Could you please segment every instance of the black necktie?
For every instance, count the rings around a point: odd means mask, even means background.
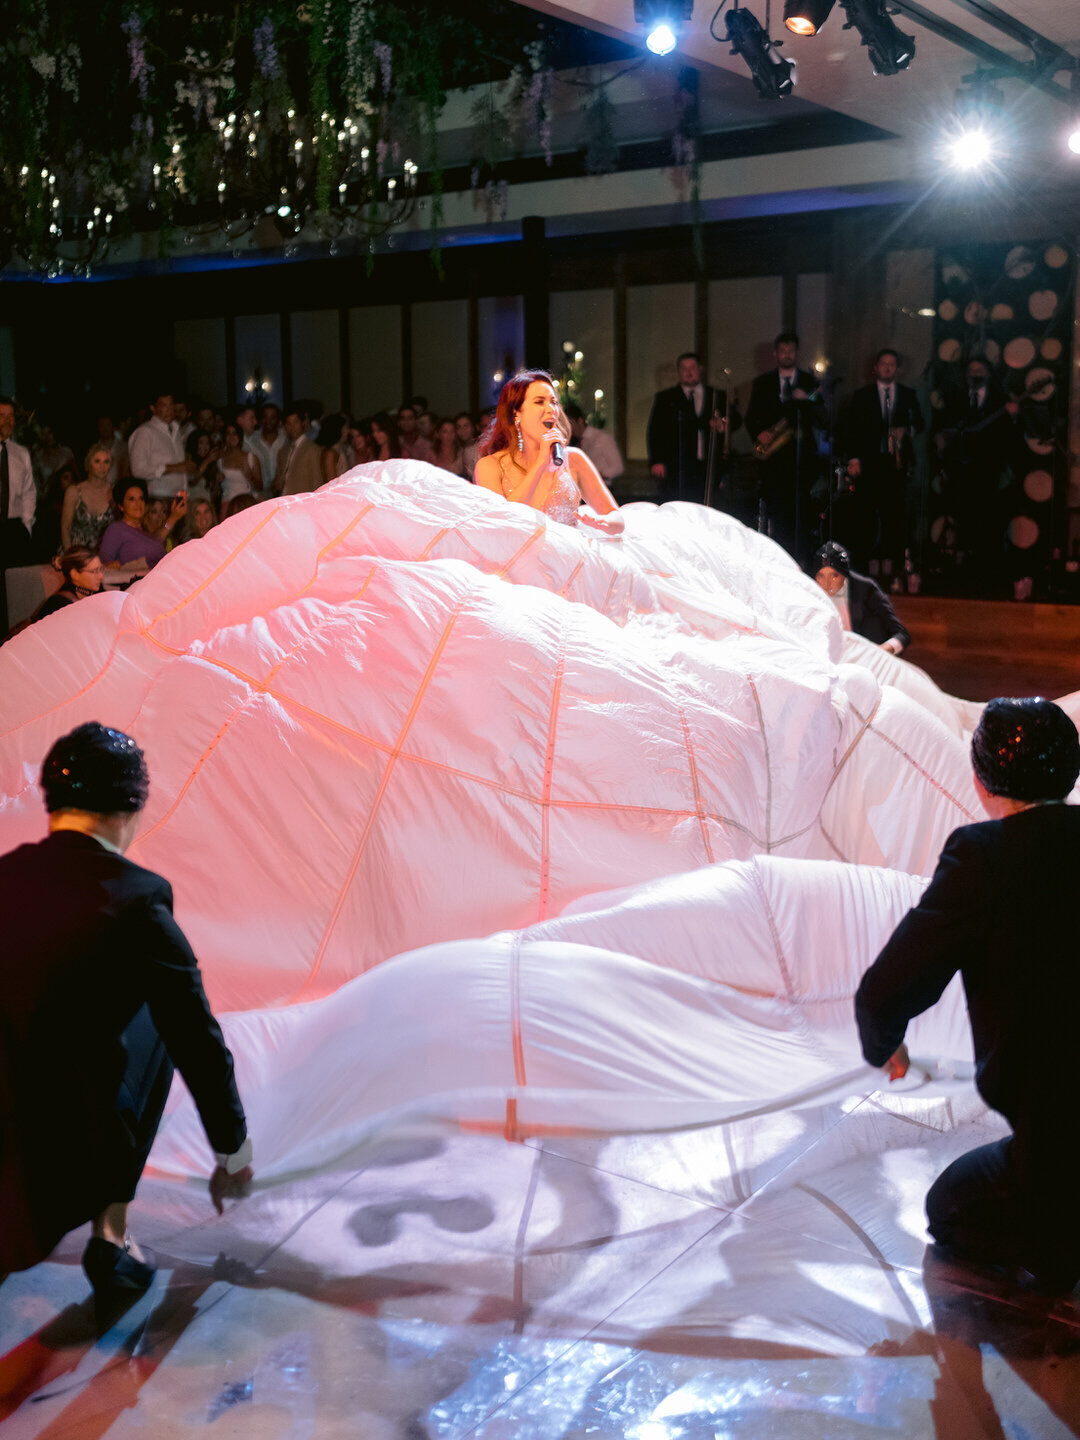
[[[887,427],[891,417],[892,408],[891,387],[886,386],[883,392],[883,421]]]
[[[782,382],[782,393],[781,395],[782,403],[786,403],[790,401],[792,388],[790,379],[787,377],[783,377]]]
[[[0,526],[7,521],[10,503],[10,491],[9,458],[7,450],[7,442],[3,440],[0,444]]]

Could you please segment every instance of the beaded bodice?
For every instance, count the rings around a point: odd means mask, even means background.
[[[544,503],[538,508],[558,523],[573,525],[577,523],[577,515],[582,499],[579,489],[567,463],[557,469]],[[504,451],[500,457],[500,481],[504,495],[508,497],[521,479],[521,472],[514,464],[508,452]]]

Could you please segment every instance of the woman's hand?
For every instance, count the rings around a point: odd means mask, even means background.
[[[577,516],[579,523],[612,536],[618,536],[623,533],[625,521],[617,510],[604,515],[599,515],[591,506],[585,505],[578,510]]]
[[[566,442],[560,431],[555,425],[543,432],[540,441],[540,458],[545,468],[559,468],[553,466],[551,458],[554,445],[561,445],[565,447]]]

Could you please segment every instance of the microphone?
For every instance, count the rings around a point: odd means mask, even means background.
[[[561,467],[565,462],[565,451],[561,442],[556,442],[551,449],[551,463],[556,468]],[[547,430],[554,428],[555,421],[549,421],[544,423]]]

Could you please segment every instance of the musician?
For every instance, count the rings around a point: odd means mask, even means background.
[[[651,473],[660,483],[660,502],[675,500],[703,503],[710,447],[714,448],[714,466],[719,462],[728,420],[728,399],[726,391],[703,383],[700,359],[694,352],[684,352],[677,360],[678,384],[655,394],[647,428],[647,446]],[[742,423],[733,404],[730,419],[733,431]]]
[[[1004,563],[1004,532],[1008,507],[1001,489],[1006,480],[1006,467],[1019,415],[1019,404],[1009,398],[993,376],[989,362],[977,353],[966,364],[963,387],[947,395],[936,438],[945,478],[943,497],[956,522],[958,554],[968,571],[976,570],[992,583]]]
[[[884,577],[900,571],[903,558],[906,529],[906,496],[908,479],[915,459],[911,440],[926,428],[914,389],[898,383],[899,357],[895,349],[883,348],[874,359],[874,382],[853,392],[846,427],[847,470],[853,486],[854,531],[850,534],[857,564],[864,567],[871,556],[879,560]]]
[[[794,332],[782,332],[774,342],[776,368],[754,378],[745,420],[757,454],[775,445],[772,454],[761,459],[762,493],[770,536],[799,561],[806,557],[814,520],[810,495],[817,469],[817,449],[813,431],[815,425],[826,426],[827,416],[819,398],[811,399],[816,386],[815,375],[797,365],[799,338]]]

